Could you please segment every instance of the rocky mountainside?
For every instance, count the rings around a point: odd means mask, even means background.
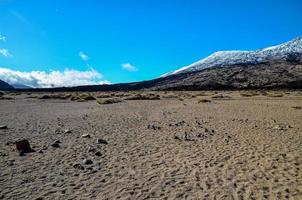
[[[0,81],[0,90],[10,90],[14,89],[14,87],[5,82],[1,80]]]
[[[300,37],[295,39],[277,46],[270,47],[254,51],[220,51],[213,54],[206,58],[192,64],[188,66],[183,67],[170,73],[165,74],[162,76],[166,76],[175,74],[191,72],[198,71],[208,68],[215,67],[228,67],[233,65],[260,64],[264,62],[267,62],[272,60],[301,59],[302,49],[302,37]]]
[[[196,71],[176,74],[157,79],[151,89],[170,90],[196,90],[219,89],[296,89],[302,89],[302,62],[293,60],[292,61],[286,60],[272,60],[265,62],[255,64],[251,63],[233,65],[225,67],[217,67],[207,68],[200,71]],[[302,56],[298,58],[302,59]]]

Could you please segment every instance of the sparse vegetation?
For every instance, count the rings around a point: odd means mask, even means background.
[[[247,92],[242,92],[241,91],[240,96],[245,97],[250,97],[259,95],[259,93],[255,91],[245,91]]]
[[[294,106],[291,108],[298,109],[302,109],[302,106]]]
[[[51,96],[49,95],[43,95],[37,98],[41,99],[51,99]]]
[[[160,100],[160,96],[156,94],[150,93],[148,94],[137,94],[133,96],[130,96],[123,99],[127,100]]]
[[[84,94],[86,93],[80,95],[80,99],[82,99],[88,101],[92,100],[96,100],[96,98],[90,94]]]
[[[15,98],[8,96],[0,96],[0,100],[13,100]]]
[[[224,95],[220,94],[210,97],[213,99],[231,99],[231,97],[229,96]]]
[[[122,99],[118,98],[110,98],[106,99],[101,99],[97,100],[97,103],[100,104],[111,104],[118,103],[122,102]]]
[[[212,101],[208,99],[200,99],[199,98],[198,103],[210,103]]]
[[[269,92],[267,92],[263,94],[264,96],[271,97],[282,97],[285,95],[281,93]]]
[[[108,98],[112,97],[112,94],[101,94],[97,95],[97,98]]]

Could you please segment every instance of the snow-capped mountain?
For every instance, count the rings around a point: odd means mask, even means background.
[[[234,65],[239,64],[255,64],[275,59],[285,59],[290,56],[298,54],[301,55],[302,53],[302,37],[300,37],[279,45],[257,50],[253,51],[218,51],[207,57],[190,65],[181,68],[172,72],[162,75],[161,77],[169,76],[170,75],[189,72],[198,71],[208,68],[215,67],[225,67]]]

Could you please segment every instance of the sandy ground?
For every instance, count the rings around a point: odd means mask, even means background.
[[[0,100],[0,124],[7,125],[8,129],[0,129],[0,199],[151,199],[291,199],[302,200],[302,108],[302,94],[290,93],[282,97],[271,97],[263,96],[243,97],[237,92],[224,92],[232,98],[213,99],[209,96],[184,99],[140,100],[125,101],[120,103],[99,105],[96,101],[74,102],[67,100],[43,99],[29,99],[26,94],[15,96],[13,100]],[[35,152],[20,156],[12,142],[24,138],[28,139]],[[109,144],[97,144],[96,139],[105,139]],[[212,99],[207,103],[198,103],[199,98]],[[61,141],[59,149],[51,146],[57,140]],[[84,159],[91,159],[93,164],[83,164]],[[82,134],[89,134],[92,138],[83,138]]]

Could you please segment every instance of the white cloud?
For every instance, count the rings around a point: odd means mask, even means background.
[[[134,66],[129,63],[125,63],[121,65],[122,67],[122,69],[129,71],[136,72],[134,71],[138,71],[138,69]]]
[[[82,60],[86,61],[89,60],[89,56],[81,51],[82,52],[78,52],[80,53],[78,54]]]
[[[57,87],[67,87],[83,85],[97,85],[101,83],[110,83],[109,81],[103,80],[102,82],[102,74],[92,69],[85,71],[81,71],[69,69],[65,69],[64,71],[35,71],[27,72],[17,71],[5,68],[0,68],[0,79],[10,84],[21,84],[26,85],[32,87],[46,88]]]
[[[0,49],[0,54],[5,57],[11,57],[12,56],[7,49]]]
[[[6,41],[6,37],[0,34],[0,41],[6,42],[4,41]]]

